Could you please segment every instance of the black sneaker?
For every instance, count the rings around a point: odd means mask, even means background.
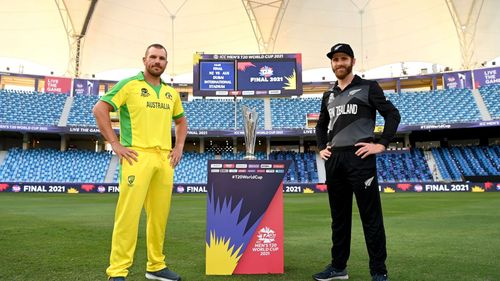
[[[388,277],[387,274],[376,274],[372,276],[372,281],[388,281]]]
[[[146,272],[145,277],[150,280],[170,281],[177,281],[181,280],[181,277],[176,273],[166,268],[163,269],[155,272]]]
[[[107,280],[110,281],[124,281],[127,279],[124,277],[111,277]]]
[[[346,269],[340,270],[335,269],[330,263],[325,269],[324,271],[317,273],[312,276],[314,280],[320,281],[341,280],[347,280],[349,277]]]

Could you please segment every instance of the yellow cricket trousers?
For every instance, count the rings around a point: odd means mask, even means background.
[[[128,269],[132,264],[137,241],[138,227],[143,205],[147,216],[146,236],[147,240],[147,271],[157,271],[166,267],[165,258],[163,251],[166,226],[170,208],[174,172],[169,160],[169,151],[152,148],[147,149],[132,147],[130,148],[138,152],[138,161],[130,165],[124,158],[121,162],[119,182],[120,193],[116,207],[110,259],[110,264],[106,271],[107,275],[111,277],[121,276],[126,277],[128,273]]]

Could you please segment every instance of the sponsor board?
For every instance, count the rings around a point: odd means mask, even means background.
[[[117,183],[64,183],[32,182],[28,183],[24,182],[0,182],[0,192],[27,193],[115,193],[119,192],[119,187]],[[453,183],[431,182],[402,182],[398,183],[379,183],[379,191],[385,193],[418,192],[500,192],[500,182],[487,182],[479,183],[461,182]],[[230,169],[210,169],[210,173],[230,173],[239,179],[257,179],[259,174],[263,174],[284,173],[284,169],[260,169],[256,170],[248,169],[244,170]],[[327,185],[320,183],[283,183],[283,193],[303,193],[305,194],[327,192]],[[174,183],[173,190],[174,193],[207,193],[207,184],[203,183]]]
[[[481,183],[459,182],[454,183],[432,182],[402,182],[400,183],[380,183],[379,190],[385,193],[410,192],[478,192],[485,192],[500,191],[500,185],[497,183],[489,182]]]
[[[29,193],[115,193],[119,192],[119,188],[117,183],[60,183],[52,182],[54,183],[44,182],[0,182],[0,192]]]

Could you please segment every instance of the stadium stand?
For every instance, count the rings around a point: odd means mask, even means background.
[[[394,103],[401,113],[402,119],[401,124],[406,125],[431,124],[476,121],[481,120],[481,115],[469,89],[449,89],[436,91],[422,92],[386,93],[386,97]],[[0,105],[8,110],[0,111],[0,123],[11,124],[57,125],[67,96],[63,95],[21,91],[4,90],[0,92]],[[223,130],[242,129],[242,118],[241,107],[245,105],[251,108],[255,108],[259,114],[258,129],[264,129],[265,112],[264,107],[264,99],[243,99],[235,101],[230,99],[197,99],[182,103],[189,118],[191,129],[202,130]],[[304,128],[306,124],[306,113],[319,113],[320,98],[271,98],[270,102],[271,106],[271,120],[273,129],[288,128]],[[93,105],[98,101],[98,96],[87,96],[77,95],[73,101],[68,120],[68,126],[86,126],[95,127],[96,123],[91,113]],[[489,111],[494,119],[500,119],[500,105],[497,101],[500,85],[489,85],[481,88],[481,93]],[[383,118],[377,114],[376,125],[383,125]],[[54,108],[48,112],[42,108]]]
[[[183,106],[186,114],[189,118],[189,125],[190,129],[194,129],[227,130],[235,128],[235,112],[234,101],[225,99],[215,100],[195,99],[189,102],[183,102]]]
[[[46,182],[103,182],[111,159],[111,154],[107,152],[95,152],[79,150],[71,150],[63,152],[52,149],[39,149],[23,150],[19,148],[13,148],[8,151],[6,159],[0,166],[0,178],[5,181]],[[449,181],[462,181],[464,176],[496,176],[500,174],[500,146],[495,146],[436,148],[432,148],[432,152],[439,170],[444,180]],[[397,182],[414,181],[431,182],[433,178],[421,149],[414,149],[403,153],[387,152],[377,156],[378,176],[380,182]],[[182,160],[175,170],[174,183],[207,183],[207,161],[212,159],[233,160],[243,159],[245,152],[235,153],[223,150],[220,155],[212,150],[204,153],[188,152],[184,153]],[[272,151],[269,156],[269,160],[291,160],[292,163],[285,179],[285,183],[317,183],[319,179],[315,152],[300,153],[292,151]],[[256,152],[257,160],[264,160],[268,158],[264,152]],[[119,170],[118,167],[115,172],[113,181],[117,183]]]
[[[480,88],[479,89],[480,92],[485,104],[493,119],[500,119],[500,84],[489,84],[491,85],[486,85]]]
[[[113,178],[113,182],[118,182],[119,171],[120,165],[117,165],[116,170],[115,170]]]
[[[291,160],[292,162],[287,173],[284,181],[288,183],[318,183],[318,177],[315,154],[312,152],[303,153],[299,153],[292,151],[274,151],[270,153],[269,158],[271,160]]]
[[[76,150],[70,150],[63,152],[52,149],[39,149],[23,150],[20,148],[13,148],[8,151],[8,155],[5,160],[0,166],[0,178],[5,181],[38,182],[104,182],[105,175],[112,156],[109,152],[102,152],[98,153],[90,151]]]
[[[110,153],[98,153],[74,150],[63,152],[47,149],[22,150],[18,148],[10,150],[0,169],[1,180],[24,181],[78,182],[102,182],[111,158]],[[480,114],[470,90],[464,89],[452,89],[426,92],[385,93],[387,97],[401,110],[402,124],[409,125],[477,121],[481,119]],[[14,90],[0,90],[0,124],[58,125],[67,95]],[[258,129],[264,129],[264,99],[195,99],[183,104],[189,119],[191,129],[222,130],[242,129],[242,116],[241,109],[243,105],[257,109],[259,116]],[[470,147],[433,148],[432,152],[441,175],[445,181],[461,181],[467,176],[487,176],[500,174],[500,146]],[[379,155],[377,162],[380,182],[421,181],[432,181],[432,176],[421,149],[415,149],[407,153],[386,153]],[[270,98],[272,128],[304,128],[306,121],[306,114],[319,112],[320,98]],[[206,183],[206,161],[217,157],[221,159],[243,159],[244,152],[232,153],[233,147],[209,147],[204,154],[190,152],[186,153],[175,174],[175,181],[186,183]],[[285,179],[286,183],[314,183],[318,181],[315,153],[288,152],[271,152],[269,159],[285,159],[294,161]],[[75,96],[69,115],[68,126],[96,126],[95,121],[91,114],[92,108],[98,100],[98,96]],[[488,110],[494,119],[500,119],[500,104],[498,100],[500,84],[483,86],[480,91]],[[266,153],[257,152],[257,159],[267,159]],[[383,125],[382,116],[377,116],[377,125]],[[64,167],[72,167],[72,172],[68,173]],[[118,168],[113,179],[117,182]]]
[[[377,158],[378,176],[380,182],[391,182],[414,181],[434,181],[430,170],[428,166],[422,150],[420,149],[414,149],[409,152],[395,153],[397,152],[389,152],[378,155]]]
[[[243,159],[244,155],[245,155],[244,152],[233,153],[228,151],[225,151],[221,153],[221,160],[236,160]]]
[[[97,127],[96,123],[92,113],[92,108],[97,102],[99,98],[98,96],[77,95],[74,99],[69,115],[68,120],[68,126],[82,126]]]
[[[30,91],[8,90],[0,90],[0,123],[5,124],[39,125],[57,125],[59,121],[67,96],[68,95],[61,94],[41,93]]]
[[[451,181],[461,181],[462,177],[460,171],[455,162],[451,156],[448,149],[438,148],[432,148],[432,153],[436,161],[437,166],[444,180]]]
[[[477,121],[482,119],[479,110],[469,89],[449,89],[447,90],[441,90],[425,92],[405,92],[397,94],[395,93],[387,93],[386,96],[400,111],[401,115],[401,124],[408,125],[445,123]],[[377,124],[382,124],[380,117],[379,118]]]
[[[211,152],[207,152],[202,154],[198,153],[190,152],[185,152],[181,161],[176,168],[174,178],[174,183],[207,183],[207,161],[215,158],[215,154]]]
[[[467,176],[478,176],[499,175],[500,173],[498,159],[500,159],[499,148],[497,145],[492,147],[454,147],[449,149],[451,156],[457,165],[462,175]]]
[[[272,114],[271,119],[273,128],[304,128],[306,125],[306,113],[318,113],[320,110],[321,98],[271,98],[271,108]]]

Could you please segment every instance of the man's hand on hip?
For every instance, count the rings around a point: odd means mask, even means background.
[[[319,152],[320,156],[323,160],[328,160],[331,155],[330,146],[327,146],[327,147]]]
[[[139,160],[137,158],[138,154],[136,151],[129,148],[123,146],[121,143],[117,142],[112,142],[111,145],[113,150],[120,159],[120,162],[123,158],[128,161],[130,165],[133,165],[133,161],[136,162]]]
[[[367,157],[368,156],[373,154],[377,154],[382,152],[385,151],[385,146],[381,144],[367,143],[362,142],[354,144],[356,147],[360,147],[355,153],[356,155],[361,157],[362,159]]]

